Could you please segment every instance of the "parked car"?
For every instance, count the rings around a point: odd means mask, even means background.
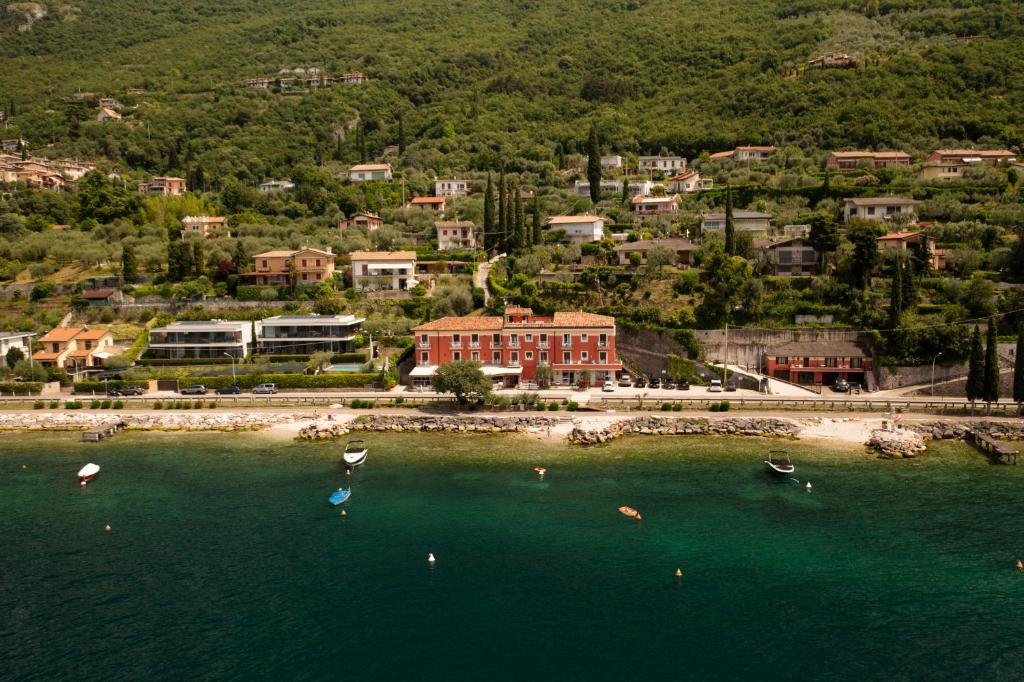
[[[118,389],[111,389],[107,394],[112,397],[139,396],[145,394],[145,389],[138,386],[128,386]]]
[[[678,391],[679,390],[690,390],[690,383],[686,380],[680,380],[676,387]]]
[[[665,380],[662,385],[662,388],[666,390],[675,390],[676,386],[674,382],[670,380]]]
[[[733,392],[737,390],[737,386],[734,380],[729,380],[726,384],[724,390],[728,392]]]
[[[610,380],[606,380],[603,384],[602,389],[603,392],[614,392],[615,388],[614,382]]]
[[[644,388],[647,386],[646,379],[641,376],[636,379],[635,384],[635,388]]]
[[[242,393],[241,388],[235,385],[228,386],[222,387],[216,390],[216,393],[220,395],[237,395]]]
[[[276,394],[278,391],[276,384],[270,383],[265,383],[257,386],[252,390],[252,394]]]
[[[649,385],[651,389],[659,389],[661,386],[660,379],[657,377],[652,377]]]
[[[180,389],[179,393],[182,395],[204,395],[208,392],[206,386],[199,384],[192,385],[186,386]]]
[[[722,392],[723,388],[721,380],[717,379],[712,379],[708,387],[708,392]]]
[[[630,376],[626,375],[619,380],[618,385],[621,387],[632,387],[632,380]]]
[[[850,385],[846,379],[841,378],[837,378],[835,382],[832,387],[833,391],[842,393],[850,391]]]

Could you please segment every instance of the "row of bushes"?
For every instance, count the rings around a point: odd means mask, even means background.
[[[37,394],[41,392],[43,385],[41,382],[0,382],[0,395],[6,394],[25,395]]]
[[[112,401],[108,399],[106,400],[92,400],[90,404],[90,409],[124,409],[124,402],[121,400]]]
[[[310,357],[310,355],[294,354],[280,354],[276,355],[261,355],[252,357],[254,362],[264,361],[274,363],[306,362]],[[368,352],[358,352],[339,353],[332,356],[331,363],[364,363],[368,361]]]
[[[370,386],[379,380],[379,373],[344,373],[340,372],[315,375],[293,374],[249,374],[237,375],[236,379],[229,375],[213,376],[191,376],[180,381],[181,386],[201,384],[212,390],[235,384],[244,389],[250,389],[262,383],[274,383],[280,389],[358,388]]]
[[[76,394],[85,394],[106,393],[110,390],[119,390],[128,387],[140,387],[147,390],[150,382],[142,380],[109,380],[105,382],[94,380],[88,380],[73,383],[73,389]]]
[[[186,358],[176,359],[154,358],[140,358],[137,363],[143,366],[193,366],[216,365],[228,365],[232,363],[231,359],[221,356],[212,358]],[[307,359],[304,355],[303,360]]]
[[[186,400],[168,401],[165,403],[159,400],[154,402],[152,407],[154,410],[169,409],[202,409],[205,401],[201,400],[190,401]],[[217,407],[217,401],[210,401],[204,405],[209,409],[213,409]]]

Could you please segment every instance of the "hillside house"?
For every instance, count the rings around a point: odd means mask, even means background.
[[[771,243],[765,246],[765,250],[774,256],[774,274],[778,276],[812,276],[817,274],[818,268],[819,255],[804,236],[798,236],[792,238]]]
[[[418,282],[414,276],[416,269],[416,253],[412,251],[384,252],[355,251],[349,254],[352,268],[352,288],[358,291],[403,291],[413,288]]]
[[[733,217],[734,228],[738,232],[748,232],[756,236],[762,236],[767,235],[771,228],[770,222],[773,215],[760,212],[744,210],[733,210]],[[707,234],[719,232],[724,233],[725,225],[725,212],[705,214],[702,219],[701,228],[703,233]]]
[[[761,162],[769,160],[777,151],[776,147],[772,146],[741,146],[730,150],[716,153],[709,155],[713,159],[717,159],[730,158],[742,162]]]
[[[318,352],[347,353],[355,350],[354,343],[365,319],[351,315],[319,315],[314,313],[305,315],[283,315],[263,319],[260,326],[260,331],[257,342],[258,352],[262,354],[297,355],[306,355]]]
[[[660,172],[666,174],[675,174],[686,169],[687,165],[686,159],[682,157],[669,155],[669,156],[656,155],[654,156],[640,156],[638,160],[639,171],[642,173],[649,173]]]
[[[444,251],[449,250],[471,250],[476,248],[475,229],[475,223],[471,221],[440,221],[434,223],[438,244],[438,250]]]
[[[826,164],[828,168],[841,171],[857,170],[864,165],[872,169],[879,169],[900,166],[910,166],[911,158],[908,153],[900,151],[834,151],[829,156]]]
[[[116,288],[98,288],[84,290],[79,297],[87,302],[90,307],[103,307],[133,302],[132,297],[125,296],[121,290]]]
[[[245,359],[253,349],[254,339],[254,326],[258,335],[261,323],[249,321],[229,321],[214,319],[205,321],[176,321],[164,327],[155,328],[149,331],[149,346],[145,357],[155,359],[223,359],[226,354],[237,359]]]
[[[845,379],[853,384],[866,385],[866,373],[872,371],[872,355],[855,343],[849,341],[821,340],[817,341],[797,341],[780,344],[766,351],[764,373],[775,378],[802,385],[833,385],[837,379]]]
[[[348,172],[348,177],[351,182],[392,181],[392,168],[390,164],[385,163],[383,164],[359,164],[351,167]]]
[[[551,216],[544,225],[550,230],[564,230],[568,241],[572,243],[581,244],[599,241],[604,238],[604,219],[599,216],[588,214],[568,216]]]
[[[413,209],[428,210],[442,212],[447,209],[446,197],[413,197],[406,205],[406,209]]]
[[[140,183],[137,190],[141,193],[153,196],[183,196],[187,190],[187,182],[184,178],[159,176],[153,178],[149,183]]]
[[[678,212],[679,208],[679,198],[676,194],[666,196],[638,196],[633,198],[631,202],[632,209],[637,216],[644,216],[666,214]]]
[[[586,376],[592,384],[615,378],[622,366],[616,355],[616,335],[615,318],[582,312],[556,312],[551,317],[534,315],[532,309],[507,305],[503,316],[463,317],[445,317],[414,327],[416,365],[409,374],[412,386],[427,386],[440,365],[461,360],[468,360],[480,363],[483,374],[506,386],[515,386],[521,381],[534,381],[539,366],[551,367],[553,383],[570,386]]]
[[[713,187],[713,179],[702,179],[698,171],[684,171],[669,178],[667,188],[669,192],[676,193],[687,193],[710,189]]]
[[[341,220],[338,226],[340,230],[344,230],[354,227],[362,227],[371,232],[383,227],[384,223],[383,219],[377,214],[366,212],[360,212],[347,219]]]
[[[623,167],[625,163],[625,159],[620,155],[602,155],[600,161],[603,169],[618,169]]]
[[[435,196],[440,197],[460,197],[469,195],[471,190],[469,181],[463,180],[437,180],[435,183]]]
[[[365,73],[358,71],[344,73],[341,77],[335,80],[339,81],[344,84],[351,85],[360,84],[368,80],[368,78]]]
[[[932,152],[927,158],[928,163],[969,165],[976,164],[985,164],[995,167],[1004,162],[1014,162],[1016,158],[1015,154],[1008,150],[979,150],[957,149],[943,149]]]
[[[653,189],[654,183],[649,180],[635,180],[628,183],[630,196],[642,196],[649,195]],[[605,196],[621,196],[623,185],[622,180],[604,179],[600,182],[601,194]],[[589,181],[577,180],[574,184],[574,191],[576,195],[588,197],[590,194],[590,185]]]
[[[29,142],[22,138],[15,138],[13,139],[6,139],[0,140],[0,151],[5,152],[18,152],[28,148]]]
[[[121,114],[114,110],[106,107],[101,107],[96,117],[96,121],[100,122],[115,121],[123,120]]]
[[[295,188],[295,184],[289,180],[270,180],[259,185],[260,192],[267,194],[284,192],[293,190]]]
[[[913,220],[916,208],[921,202],[905,197],[856,197],[844,199],[843,214],[845,224],[853,218],[872,221],[889,221],[905,215]]]
[[[676,255],[675,266],[683,268],[690,267],[693,263],[693,254],[700,248],[685,238],[661,238],[622,243],[614,247],[619,265],[630,265],[630,253],[640,253],[641,263],[646,263],[649,252],[654,249],[667,249],[673,251]]]
[[[111,356],[109,349],[113,347],[114,337],[108,328],[69,327],[56,327],[40,339],[41,349],[33,354],[33,361],[45,367],[60,368],[74,374],[90,368],[101,367],[104,360]]]
[[[937,248],[937,241],[922,231],[903,231],[890,233],[877,238],[878,249],[882,254],[893,251],[906,253],[915,252],[920,256],[926,256],[931,270],[944,270],[947,264],[947,250]]]
[[[37,334],[30,332],[0,332],[0,362],[6,361],[7,353],[13,348],[18,348],[26,359],[32,355],[33,339]]]
[[[323,250],[306,247],[293,251],[282,250],[266,252],[253,256],[254,271],[244,275],[248,278],[252,278],[257,285],[270,286],[290,286],[313,285],[332,280],[335,270],[335,257],[330,246]]]
[[[857,66],[856,60],[847,53],[829,52],[809,60],[807,64],[811,67],[825,69],[832,68],[836,69],[843,68],[851,68]]]
[[[182,238],[193,237],[200,237],[207,239],[225,237],[231,237],[230,233],[226,229],[225,217],[219,216],[186,216],[181,219],[182,228],[180,232]]]

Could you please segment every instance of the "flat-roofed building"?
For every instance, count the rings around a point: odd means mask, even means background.
[[[149,331],[149,347],[145,356],[155,359],[222,359],[226,354],[239,360],[247,357],[253,348],[253,328],[259,329],[261,322],[214,320],[204,321],[177,321],[163,327],[155,328]]]
[[[257,345],[261,354],[295,355],[304,355],[324,351],[339,353],[354,351],[354,342],[365,319],[351,315],[310,315],[283,315],[263,319]]]

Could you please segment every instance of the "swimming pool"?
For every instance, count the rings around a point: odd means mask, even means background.
[[[341,364],[336,364],[328,366],[325,370],[327,372],[342,372],[353,373],[362,372],[364,367],[364,363],[345,363]]]

